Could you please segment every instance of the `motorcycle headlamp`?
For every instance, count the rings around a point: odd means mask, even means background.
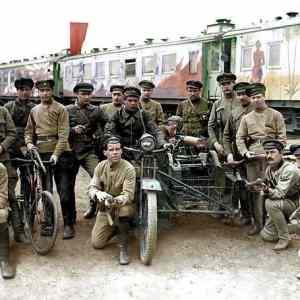
[[[155,142],[154,137],[149,134],[145,134],[141,137],[140,141],[140,145],[143,151],[147,151],[148,152],[154,150],[155,146]]]

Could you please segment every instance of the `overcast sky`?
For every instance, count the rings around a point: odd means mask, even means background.
[[[229,18],[239,27],[254,22],[258,23],[260,19],[271,20],[278,16],[284,16],[287,11],[296,11],[300,13],[300,0],[271,1],[267,0],[201,0],[126,0],[74,0],[70,1],[64,0],[28,0],[24,1],[10,0],[1,0],[0,32],[1,36],[0,62],[7,61],[12,59],[31,58],[56,52],[69,47],[69,22],[88,22],[89,26],[84,48],[89,50],[94,47],[111,47],[117,45],[125,45],[129,42],[142,43],[145,38],[163,38],[168,37],[174,39],[180,36],[197,36],[209,24],[213,23],[218,18]]]

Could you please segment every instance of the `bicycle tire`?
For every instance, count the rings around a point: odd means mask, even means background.
[[[42,199],[38,200],[43,202],[42,204],[36,203],[33,211],[34,211],[33,221],[31,225],[31,236],[32,246],[35,252],[41,255],[46,255],[51,251],[55,244],[58,232],[59,224],[59,207],[57,201],[50,192],[46,191],[42,191]],[[46,213],[46,210],[52,211],[50,218],[51,218],[51,224],[53,228],[50,235],[45,236],[41,234],[42,230],[42,220]]]

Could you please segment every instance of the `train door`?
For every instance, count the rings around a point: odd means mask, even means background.
[[[226,39],[221,39],[210,42],[203,43],[203,65],[204,91],[204,95],[208,100],[214,101],[221,97],[221,91],[216,80],[217,76],[221,73],[226,72],[235,72],[235,49],[236,45],[235,38],[230,38]]]

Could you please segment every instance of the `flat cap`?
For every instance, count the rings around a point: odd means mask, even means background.
[[[153,89],[155,88],[155,84],[152,82],[147,80],[143,80],[141,81],[140,81],[138,85],[142,88]]]
[[[189,86],[201,89],[203,86],[202,82],[197,80],[190,80],[186,81],[186,86]]]
[[[232,73],[223,73],[219,75],[218,75],[216,79],[220,84],[225,83],[234,82],[236,79],[236,75]]]
[[[233,90],[238,93],[247,93],[248,88],[249,90],[250,84],[251,83],[245,82],[240,82],[238,83],[233,86]]]
[[[139,98],[141,96],[141,92],[137,87],[133,86],[129,86],[124,88],[124,94],[125,98],[131,96],[131,97],[135,97]]]
[[[35,87],[38,89],[47,88],[53,89],[55,84],[54,80],[50,79],[48,80],[42,80],[38,81],[35,83]]]
[[[89,83],[86,83],[83,82],[76,84],[74,88],[73,87],[73,92],[76,93],[80,92],[78,91],[83,91],[92,93],[94,89],[93,85]]]
[[[110,87],[110,91],[111,93],[115,91],[119,91],[123,93],[124,91],[124,85],[111,85]]]
[[[280,151],[282,151],[284,148],[285,147],[283,143],[278,140],[274,139],[269,139],[265,140],[262,144],[264,149],[267,150],[276,149]]]
[[[247,91],[249,97],[250,96],[254,96],[260,94],[265,95],[266,89],[265,85],[261,83],[252,83],[249,87]]]
[[[30,78],[26,78],[20,77],[22,78],[17,79],[14,84],[16,89],[20,89],[24,87],[29,87],[31,89],[33,88],[34,84],[33,80]]]
[[[292,145],[291,145],[289,149],[292,154],[295,155],[300,155],[300,145],[294,144]]]

